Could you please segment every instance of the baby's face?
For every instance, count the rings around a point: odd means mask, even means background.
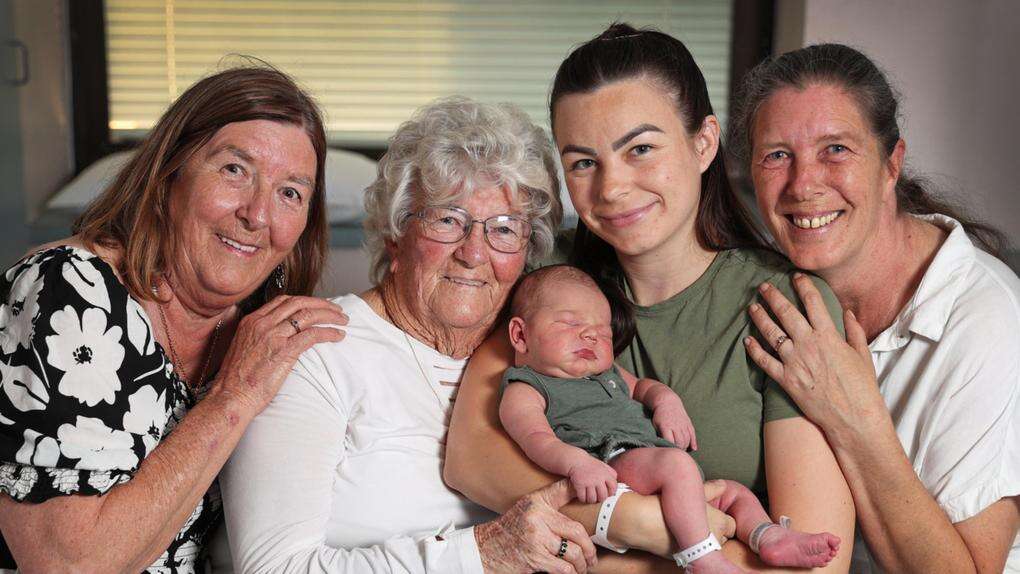
[[[609,369],[614,361],[611,324],[611,312],[609,304],[605,297],[597,288],[571,281],[566,281],[540,290],[540,300],[533,307],[534,311],[525,323],[525,333],[528,353],[518,354],[520,361],[543,374],[564,378],[579,378],[599,373]]]

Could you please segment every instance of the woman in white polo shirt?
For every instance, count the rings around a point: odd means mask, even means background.
[[[1020,279],[994,256],[1003,243],[1001,233],[966,219],[931,197],[919,182],[902,174],[905,147],[897,123],[897,102],[884,76],[866,56],[848,47],[829,44],[801,49],[762,63],[744,80],[742,106],[733,122],[731,142],[751,169],[758,205],[778,244],[796,265],[826,279],[845,309],[846,339],[835,330],[814,286],[803,277],[795,281],[808,312],[806,318],[775,289],[763,285],[762,294],[776,321],[758,304],[749,310],[765,341],[746,340],[752,358],[786,389],[808,417],[824,431],[853,494],[863,543],[857,546],[852,572],[896,571],[1020,572],[1020,501]]]

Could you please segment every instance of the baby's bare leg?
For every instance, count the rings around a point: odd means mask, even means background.
[[[617,478],[640,494],[659,494],[664,518],[668,529],[681,549],[686,549],[705,540],[710,534],[704,500],[704,488],[699,469],[693,459],[679,448],[637,448],[625,452],[612,459],[609,463],[617,472]],[[686,570],[692,573],[738,573],[743,572],[726,559],[721,552],[715,551],[691,563]]]
[[[758,549],[759,555],[766,564],[775,566],[798,567],[817,567],[824,566],[836,556],[840,542],[839,538],[829,533],[810,534],[775,526],[767,529],[761,534]],[[722,495],[714,502],[720,510],[733,517],[736,523],[736,537],[750,546],[749,540],[753,530],[762,524],[772,522],[759,501],[749,489],[734,481],[724,480],[726,487]]]
[[[753,492],[739,483],[731,480],[720,480],[712,483],[721,483],[725,485],[725,490],[718,498],[710,502],[721,511],[733,517],[736,523],[736,537],[746,544],[753,529],[761,523],[771,523],[772,521]]]

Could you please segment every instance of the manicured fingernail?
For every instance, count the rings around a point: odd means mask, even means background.
[[[748,336],[743,339],[743,343],[749,347],[752,341],[752,337]]]
[[[802,273],[798,271],[796,272],[794,272],[793,276],[795,279],[799,279],[805,276]]]
[[[758,312],[761,308],[760,304],[756,303],[752,303],[750,306],[750,310],[753,312]]]
[[[848,313],[850,317],[856,321],[856,316],[852,309],[847,309],[847,313]]]
[[[762,283],[759,287],[759,291],[763,293],[765,292],[771,287],[769,283],[765,282],[767,283]]]

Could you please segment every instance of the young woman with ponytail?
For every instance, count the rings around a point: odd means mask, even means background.
[[[744,310],[757,299],[756,285],[769,280],[792,296],[792,264],[766,245],[727,180],[717,118],[709,101],[704,77],[682,42],[660,32],[616,24],[573,51],[559,68],[553,84],[550,107],[554,135],[572,201],[580,217],[573,248],[573,261],[603,282],[622,290],[635,307],[636,333],[631,344],[616,357],[619,364],[639,377],[656,378],[671,387],[684,401],[699,438],[695,457],[708,479],[725,478],[739,481],[770,503],[773,521],[789,515],[798,529],[833,532],[844,541],[838,557],[823,571],[847,571],[854,518],[850,493],[822,433],[802,416],[788,396],[747,357],[742,339],[756,333]],[[473,355],[458,396],[448,441],[445,476],[452,486],[486,506],[502,511],[520,495],[555,480],[524,457],[500,427],[496,412],[498,380],[514,356],[502,328]],[[606,540],[600,526],[608,526],[608,542],[669,556],[681,549],[671,546],[656,498],[625,493],[608,521],[606,504],[567,507],[564,511]],[[723,554],[744,570],[766,569],[743,543],[733,540],[723,544]],[[673,564],[634,552],[642,567],[676,569]],[[709,508],[716,532],[726,535],[726,518]],[[839,323],[837,302],[821,281],[829,301]]]

